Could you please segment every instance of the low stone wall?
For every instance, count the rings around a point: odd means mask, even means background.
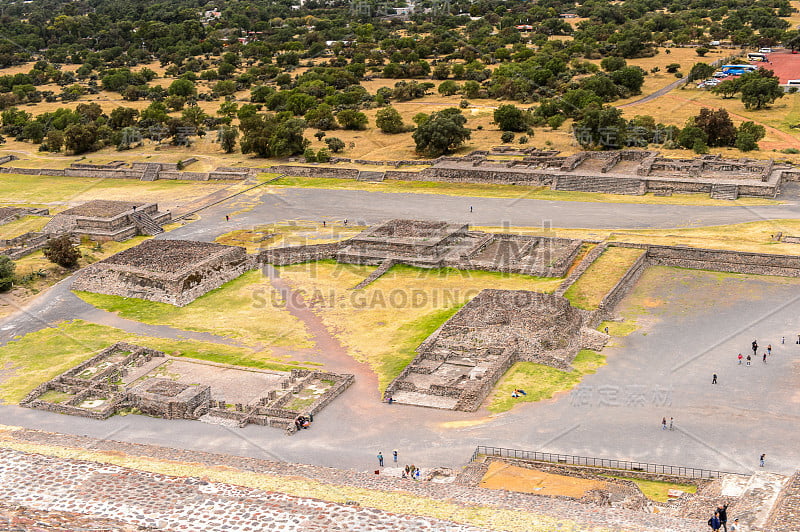
[[[648,247],[647,255],[652,263],[676,267],[748,274],[800,277],[800,256],[704,249],[698,248],[663,246],[652,245]]]
[[[648,254],[645,250],[642,254],[604,297],[591,319],[592,325],[596,326],[603,319],[607,317],[607,315],[625,296],[634,285],[649,264]]]
[[[311,177],[349,179],[357,179],[359,174],[359,170],[350,168],[338,168],[307,166],[281,165],[266,168],[265,171],[273,173],[284,174],[288,176]]]
[[[315,244],[268,249],[261,252],[258,256],[258,262],[261,264],[271,264],[277,266],[281,266],[328,259],[334,259],[341,248],[343,244],[338,243],[319,244]]]
[[[1,165],[6,163],[17,159],[17,157],[13,155],[5,155],[7,156],[0,157],[0,165]]]

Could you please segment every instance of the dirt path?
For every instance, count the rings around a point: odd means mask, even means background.
[[[354,373],[357,378],[354,387],[366,392],[366,396],[359,394],[362,398],[374,395],[377,388],[377,381],[376,377],[367,364],[355,361],[348,353],[347,349],[331,332],[319,316],[306,305],[303,295],[292,288],[290,284],[279,276],[279,272],[269,265],[265,265],[264,270],[272,286],[277,290],[289,313],[304,323],[310,333],[319,353],[316,359],[336,371]]]

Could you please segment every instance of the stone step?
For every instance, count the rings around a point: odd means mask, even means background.
[[[359,171],[357,181],[382,182],[385,178],[385,172],[373,171]]]
[[[765,530],[772,510],[778,500],[780,495],[791,478],[784,475],[762,471],[755,471],[741,488],[742,493],[735,505],[729,511],[729,522],[734,518],[739,518],[740,524],[744,526],[746,530]],[[790,530],[796,530],[797,522],[793,519],[791,524],[795,527]],[[771,526],[768,530],[774,530]]]
[[[355,286],[354,289],[360,289],[365,287],[370,284],[376,280],[384,274],[393,266],[398,263],[393,259],[386,259],[381,263],[379,267],[374,270],[370,275]]]
[[[734,200],[738,198],[738,186],[734,184],[728,184],[716,183],[712,185],[710,197],[713,199],[717,199]]]

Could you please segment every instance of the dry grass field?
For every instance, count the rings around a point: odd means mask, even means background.
[[[590,490],[603,489],[607,486],[606,482],[543,472],[538,470],[521,467],[497,461],[493,461],[480,483],[481,487],[492,489],[500,489],[525,493],[532,493],[542,495],[581,498]]]

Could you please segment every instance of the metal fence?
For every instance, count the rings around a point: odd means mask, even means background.
[[[743,474],[698,468],[611,459],[532,451],[486,446],[478,446],[474,452],[471,461],[475,460],[480,455],[538,461],[551,463],[613,469],[690,478],[706,478],[711,479],[718,478],[723,475],[741,475]]]

